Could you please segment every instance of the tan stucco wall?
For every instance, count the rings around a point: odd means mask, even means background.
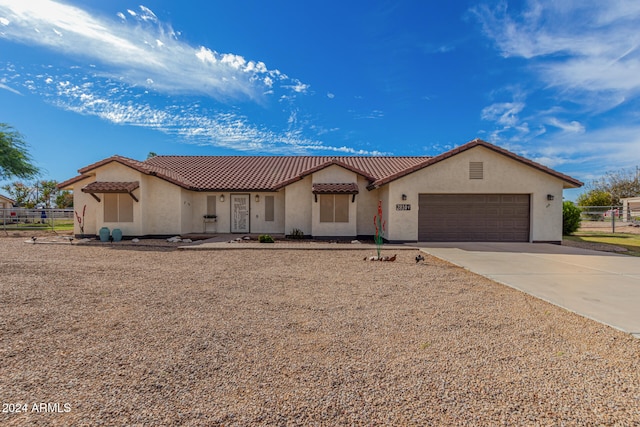
[[[140,190],[141,194],[140,204],[142,209],[143,227],[141,235],[172,235],[180,234],[181,218],[181,211],[177,208],[181,201],[181,189],[175,185],[153,176],[142,175],[141,180],[141,186]]]
[[[0,196],[0,209],[8,209],[12,207],[13,207],[11,200],[3,196]]]
[[[634,218],[640,215],[640,197],[634,197],[630,198],[622,199],[623,207],[623,221],[630,221]]]
[[[208,233],[231,233],[231,205],[230,201],[231,193],[225,192],[195,192],[182,190],[181,201],[182,218],[180,221],[182,225],[182,233],[201,233],[205,231],[204,216],[207,212],[207,196],[216,197],[216,213],[217,217],[215,223],[208,223],[206,227]],[[285,192],[279,192],[241,193],[250,195],[250,233],[267,233],[280,234],[284,233],[285,216],[284,214]],[[265,208],[264,196],[274,196],[274,221],[264,221]],[[255,201],[255,196],[259,194],[259,202]],[[220,195],[224,195],[224,201],[220,201]]]
[[[286,209],[285,216],[285,233],[289,234],[294,228],[302,231],[306,235],[312,235],[312,215],[311,211],[313,202],[312,185],[311,177],[308,176],[303,179],[287,186],[285,190],[285,205]]]
[[[133,222],[104,222],[104,197],[102,193],[95,194],[100,200],[100,202],[96,201],[90,194],[82,192],[81,189],[88,184],[95,181],[141,181],[143,175],[132,169],[115,162],[112,162],[95,170],[95,175],[83,180],[77,182],[73,184],[74,196],[74,209],[81,217],[85,204],[86,206],[84,232],[86,234],[98,234],[100,228],[104,227],[108,227],[111,231],[116,228],[120,229],[125,236],[130,235],[142,235],[143,226],[143,218],[141,204],[134,201],[133,206]],[[80,227],[76,219],[74,222],[74,234],[81,234]],[[139,200],[142,200],[140,188],[132,192]]]
[[[279,192],[257,193],[251,193],[250,200],[250,216],[251,220],[250,224],[252,233],[262,233],[285,234],[285,215],[284,211],[285,207],[285,191]],[[274,196],[274,221],[265,222],[265,196]],[[259,195],[259,200],[257,203],[255,200],[256,195]]]
[[[75,216],[75,212],[82,218],[84,207],[86,206],[84,221],[84,234],[94,235],[98,233],[98,229],[96,226],[96,211],[98,208],[102,209],[102,205],[97,202],[90,194],[81,192],[81,188],[90,183],[95,181],[95,177],[91,177],[77,182],[73,185],[74,209],[74,234],[78,235],[82,234],[80,226]]]
[[[193,192],[183,189],[181,189],[179,208],[180,214],[180,234],[184,233],[188,233],[193,231],[193,224],[194,210],[192,205],[193,201]]]
[[[218,221],[220,221],[220,212],[219,212],[221,204],[219,200],[220,193],[208,192],[194,192],[192,197],[191,204],[192,217],[190,226],[191,232],[196,233],[204,233],[202,232],[214,233],[219,231],[218,226]],[[216,197],[216,214],[219,218],[206,224],[206,231],[205,228],[204,217],[207,213],[207,197]]]
[[[218,199],[216,207],[217,211],[217,231],[221,233],[230,233],[231,227],[231,218],[230,214],[231,206],[231,199],[229,191],[224,193],[218,193]],[[222,202],[219,200],[220,196],[224,196],[224,201]]]
[[[443,194],[447,193],[476,194],[488,193],[517,194],[531,194],[531,214],[530,241],[562,241],[562,198],[563,182],[557,178],[483,147],[475,147],[457,155],[399,179],[388,184],[388,200],[386,204],[388,215],[388,234],[390,240],[417,240],[418,220],[418,194],[423,193]],[[484,180],[469,180],[469,161],[484,162]],[[411,203],[411,211],[395,211],[395,204]],[[547,201],[547,193],[554,196],[554,201]],[[407,194],[407,201],[402,201],[402,194]]]
[[[367,186],[369,185],[369,181],[363,177],[359,176],[357,181],[359,189],[359,193],[356,197],[357,203],[357,235],[364,236],[373,236],[375,233],[375,228],[373,220],[374,215],[377,215],[378,200],[382,200],[382,195],[385,190],[381,189],[375,189],[371,191],[367,190]]]
[[[121,230],[124,236],[138,236],[144,234],[143,227],[143,214],[140,202],[133,202],[133,222],[104,222],[104,198],[102,194],[96,194],[102,200],[95,209],[96,226],[98,230],[103,227],[108,227],[110,231],[117,228]],[[95,181],[137,181],[141,182],[143,175],[139,172],[116,162],[112,162],[95,170]],[[141,201],[142,188],[138,188],[132,193]]]
[[[341,223],[326,223],[320,222],[320,202],[316,203],[314,196],[314,201],[311,207],[312,233],[313,236],[357,236],[357,221],[358,197],[356,196],[355,201],[351,202],[354,199],[349,194],[349,222]],[[336,165],[332,165],[312,174],[312,183],[357,183],[358,175],[355,173]],[[308,192],[311,194],[311,187]]]

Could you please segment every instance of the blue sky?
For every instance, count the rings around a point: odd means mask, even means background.
[[[435,155],[478,137],[587,182],[609,171],[640,165],[640,2],[619,0],[507,1],[304,1],[193,1],[145,0],[144,4],[124,0],[97,1],[0,0],[0,120],[13,126],[25,136],[36,164],[45,170],[44,177],[61,181],[74,176],[78,168],[115,154],[143,160],[148,153],[193,155],[260,154],[357,155]],[[569,199],[579,192],[567,192]]]

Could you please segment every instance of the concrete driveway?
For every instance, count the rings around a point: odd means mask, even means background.
[[[420,243],[419,247],[423,251],[501,283],[512,287],[597,321],[640,337],[640,258],[549,244],[513,243]]]

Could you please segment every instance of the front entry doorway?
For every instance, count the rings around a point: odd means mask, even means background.
[[[249,207],[250,195],[246,194],[231,194],[231,233],[249,233],[250,229],[249,222]]]

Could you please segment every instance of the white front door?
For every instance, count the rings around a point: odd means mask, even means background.
[[[250,230],[249,225],[249,206],[250,196],[245,194],[237,194],[235,195],[231,195],[231,233],[249,233]]]

